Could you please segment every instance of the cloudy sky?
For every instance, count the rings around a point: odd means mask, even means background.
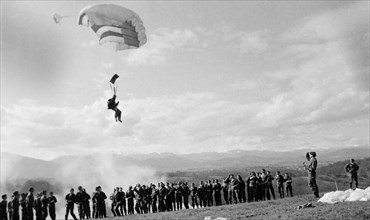
[[[115,2],[137,12],[145,23],[148,39],[147,44],[136,50],[114,51],[111,45],[99,45],[97,37],[89,28],[77,25],[77,16],[82,7],[99,2],[81,1],[77,2],[45,1],[31,2],[1,1],[1,151],[39,158],[50,159],[67,154],[105,153],[110,152],[124,153],[163,152],[184,153],[210,151],[224,151],[236,149],[251,150],[259,149],[280,150],[307,148],[318,150],[325,148],[368,146],[369,142],[369,1],[340,1],[281,1],[277,2],[237,1],[163,1]],[[113,73],[119,73],[118,97],[123,115],[123,124],[116,123],[112,111],[106,110],[106,101],[112,94],[108,82]],[[54,13],[69,16],[56,25],[52,18]]]

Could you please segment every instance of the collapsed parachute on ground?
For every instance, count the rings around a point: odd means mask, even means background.
[[[328,203],[332,204],[340,202],[344,202],[361,201],[370,201],[370,185],[369,187],[365,189],[361,189],[357,188],[356,190],[349,189],[345,191],[338,191],[325,193],[323,197],[318,200],[318,202]]]
[[[99,39],[99,43],[102,44],[107,42],[111,42],[116,44],[116,51],[128,49],[138,48],[145,44],[147,40],[145,32],[145,28],[141,19],[136,13],[132,11],[121,6],[110,4],[98,4],[89,6],[81,10],[78,17],[78,24],[88,26],[94,31]]]

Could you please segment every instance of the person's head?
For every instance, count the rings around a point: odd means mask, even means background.
[[[120,192],[124,191],[123,190],[122,186],[121,188],[120,186]]]
[[[74,189],[72,187],[70,190],[71,195],[72,194],[74,193]]]
[[[194,188],[195,184],[196,183],[191,183],[191,187],[192,185]]]
[[[313,158],[316,157],[316,153],[314,152],[310,152],[309,154],[311,159],[312,156]]]
[[[84,192],[86,192],[86,189],[84,188],[81,190]]]
[[[82,186],[78,186],[78,191],[82,192]]]
[[[129,190],[132,190],[132,186],[129,186]]]
[[[13,193],[14,198],[18,198],[17,199],[19,198],[19,193],[20,192],[16,191]]]
[[[267,171],[264,169],[262,169],[261,172],[264,173]]]
[[[268,172],[266,173],[270,175],[272,173],[270,171],[266,171]]]
[[[45,190],[43,190],[42,193],[45,197],[47,195],[47,191]]]
[[[349,162],[354,163],[355,160],[353,158],[349,160],[351,161]]]
[[[21,198],[22,200],[26,199],[27,195],[26,193],[21,193]]]
[[[287,173],[285,173],[284,176],[287,177],[290,175]]]
[[[33,193],[34,192],[34,188],[31,187],[29,190],[29,192]]]
[[[52,196],[53,196],[53,192],[50,192],[49,195]]]
[[[276,171],[276,174],[279,175],[280,175],[280,171]]]
[[[5,200],[3,201],[7,200],[7,196],[8,195],[4,194],[1,196],[2,200]]]

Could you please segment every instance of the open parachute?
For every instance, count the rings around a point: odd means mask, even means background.
[[[97,4],[95,5],[88,6],[81,10],[78,17],[78,24],[90,27],[95,33],[99,39],[99,43],[102,44],[109,42],[114,43],[116,51],[138,48],[145,44],[148,41],[145,33],[145,28],[141,19],[136,13],[119,5],[109,4]]]

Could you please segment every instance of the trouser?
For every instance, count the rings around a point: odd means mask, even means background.
[[[165,202],[163,201],[165,201],[164,198],[159,198],[158,204],[158,208],[160,212],[162,212],[166,211],[166,209]]]
[[[263,187],[264,191],[265,201],[267,199],[268,200],[272,199],[271,198],[268,185],[264,185]]]
[[[185,209],[189,209],[189,195],[184,195],[183,197],[183,201]]]
[[[5,211],[1,211],[0,216],[0,220],[8,220],[8,217],[6,212]]]
[[[122,204],[122,202],[117,202],[114,207],[114,212],[115,210],[116,215],[121,216],[122,214],[120,211]]]
[[[68,204],[66,207],[66,209],[65,220],[68,220],[68,217],[69,213],[70,213],[74,220],[78,220],[77,219],[73,211],[74,211],[74,204]]]
[[[157,200],[154,196],[154,198],[151,198],[151,208],[153,213],[156,213],[157,211]]]
[[[319,197],[319,192],[318,187],[316,181],[316,176],[315,172],[311,172],[313,173],[309,173],[308,177],[309,185],[311,189],[314,193],[315,197]]]
[[[220,206],[221,204],[221,192],[220,191],[216,191],[214,195],[215,199],[215,204],[216,206]]]
[[[179,195],[177,196],[176,197],[176,204],[177,210],[182,210],[182,197],[183,196]]]
[[[269,183],[268,188],[274,200],[275,198],[276,200],[275,196],[274,189],[272,184],[270,184]]]
[[[135,206],[135,210],[137,213],[138,214],[142,214],[143,213],[142,210],[143,212],[142,207],[142,200],[138,199],[139,200],[136,200]]]
[[[233,198],[235,197],[235,193],[234,190],[230,189],[229,188],[228,193],[229,204],[233,204]]]
[[[56,205],[50,205],[49,208],[49,216],[50,216],[52,220],[55,220],[56,219],[55,206]]]
[[[244,189],[240,189],[240,194],[239,192],[240,196],[240,202],[244,202],[245,204],[246,200],[246,196],[245,187]]]
[[[195,208],[196,205],[197,209],[199,207],[197,199],[197,196],[193,195],[191,197],[191,202],[192,208]]]
[[[12,220],[19,220],[20,218],[18,209],[17,211],[13,211],[12,214]]]
[[[352,185],[354,181],[355,183],[356,188],[358,188],[358,177],[357,173],[355,173],[351,174],[350,188],[352,189]]]
[[[41,211],[42,211],[42,218],[41,216],[42,220],[46,220],[47,216],[48,216],[48,212],[47,207],[43,207]]]
[[[228,190],[225,188],[222,190],[224,199],[226,204],[229,204],[228,195]]]
[[[240,190],[239,189],[235,189],[234,192],[234,197],[235,203],[236,205],[239,201],[240,203],[240,198],[241,198],[240,194]]]
[[[283,185],[278,185],[277,188],[278,186],[278,190],[280,197],[280,198],[284,198],[284,190]]]
[[[172,199],[168,197],[166,199],[166,207],[167,211],[172,211],[173,210],[172,203]]]
[[[34,216],[33,207],[27,206],[27,220],[33,220],[34,218]]]
[[[133,198],[129,198],[127,201],[128,205],[128,214],[134,214],[134,202]]]
[[[287,185],[286,186],[286,195],[289,196],[289,193],[291,197],[293,197],[292,186],[291,184]]]
[[[114,216],[117,216],[117,213],[116,215],[114,208],[115,210],[115,206],[116,204],[117,203],[113,202],[111,204],[111,211]]]
[[[125,215],[127,215],[126,204],[126,200],[124,197],[123,200],[122,199],[120,207],[120,211],[123,217],[124,214]]]
[[[84,219],[84,207],[82,203],[79,203],[77,204],[79,217],[80,220],[83,219]]]
[[[199,205],[202,209],[202,207],[206,207],[206,203],[205,199],[203,195],[199,195],[201,196],[198,195],[199,200]]]
[[[250,202],[257,201],[256,194],[256,188],[254,187],[248,187],[248,202]]]
[[[41,208],[40,210],[39,208],[35,210],[36,220],[42,220],[42,213]]]
[[[84,215],[87,219],[91,218],[91,214],[90,205],[89,201],[84,201],[83,206],[84,211]]]
[[[8,210],[9,220],[12,220],[13,216],[13,212],[10,210]]]

